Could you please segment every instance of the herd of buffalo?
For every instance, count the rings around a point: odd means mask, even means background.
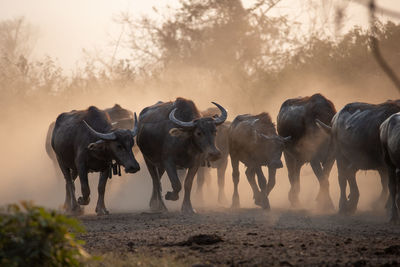
[[[276,129],[268,113],[238,115],[232,122],[227,122],[227,110],[217,103],[211,102],[216,106],[200,113],[193,101],[181,98],[168,102],[159,102],[142,110],[138,116],[118,105],[103,111],[93,106],[85,110],[75,110],[60,114],[49,128],[46,140],[46,150],[51,159],[58,164],[66,182],[66,195],[64,207],[68,213],[81,214],[81,206],[90,203],[90,190],[88,182],[88,172],[100,172],[96,211],[97,215],[108,214],[104,201],[104,196],[107,180],[114,174],[121,174],[121,164],[127,173],[139,172],[140,167],[133,153],[134,137],[142,154],[153,183],[153,189],[150,204],[151,210],[158,211],[166,210],[162,195],[160,179],[166,171],[173,189],[165,194],[165,200],[177,200],[182,187],[179,169],[186,170],[182,212],[194,213],[190,198],[194,177],[197,173],[197,191],[201,194],[208,167],[218,168],[218,202],[225,202],[224,183],[229,154],[231,160],[234,189],[231,207],[240,207],[238,189],[240,161],[246,166],[245,174],[252,189],[255,203],[265,209],[270,209],[268,197],[275,184],[276,169],[283,167],[281,157],[283,151],[291,187],[288,195],[291,206],[299,206],[300,178],[300,168],[309,162],[320,184],[317,202],[319,209],[330,210],[334,208],[329,192],[329,174],[336,159],[340,189],[339,212],[345,214],[354,213],[357,208],[359,193],[355,177],[357,170],[378,170],[381,179],[382,192],[375,206],[390,209],[390,221],[399,221],[398,210],[400,203],[400,101],[388,101],[381,104],[350,103],[337,112],[332,102],[319,93],[308,97],[288,99],[281,106],[277,119]],[[79,175],[82,195],[76,200],[74,181]],[[268,166],[268,181],[262,170],[262,166]],[[347,183],[351,192],[346,196]]]

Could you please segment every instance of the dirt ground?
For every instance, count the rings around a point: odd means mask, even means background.
[[[188,265],[197,264],[197,266],[221,265],[236,266],[297,266],[312,265],[339,266],[347,265],[356,266],[400,266],[400,226],[388,223],[386,214],[374,214],[370,212],[359,212],[352,216],[343,216],[336,214],[315,215],[305,210],[275,210],[268,212],[256,208],[232,210],[227,208],[199,209],[197,214],[191,216],[175,211],[164,213],[133,212],[111,214],[107,216],[85,215],[80,217],[88,232],[80,237],[87,242],[85,247],[90,253],[99,254],[113,252],[117,255],[136,254],[154,255],[154,257],[172,257],[177,260],[190,259]]]

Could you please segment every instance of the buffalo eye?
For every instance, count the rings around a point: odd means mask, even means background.
[[[121,144],[117,144],[117,149],[122,150],[123,148],[123,147]]]
[[[196,134],[196,136],[200,137],[202,134],[200,131],[197,131]]]

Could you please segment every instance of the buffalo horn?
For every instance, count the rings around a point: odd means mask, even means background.
[[[268,135],[268,136],[264,134],[260,133],[259,135],[265,139],[268,140],[282,140],[278,137],[280,136],[273,135],[271,136]]]
[[[318,127],[320,128],[328,134],[332,133],[331,132],[331,128],[332,130],[331,126],[327,125],[321,121],[317,119],[315,121]]]
[[[227,118],[227,111],[220,105],[218,103],[212,102],[212,104],[216,105],[221,112],[221,116],[216,117],[214,120],[216,125],[220,125],[220,124],[224,123]]]
[[[95,130],[84,120],[83,121],[87,127],[94,135],[103,140],[115,140],[116,138],[116,134],[115,136],[114,132],[108,133],[100,133]]]
[[[176,124],[184,128],[193,128],[195,124],[194,123],[193,121],[187,122],[182,121],[178,120],[175,116],[175,111],[176,113],[177,108],[175,108],[170,112],[169,117],[169,119]]]
[[[284,137],[276,135],[268,136],[264,134],[258,134],[261,136],[265,139],[268,140],[275,140],[280,141],[284,143],[286,143],[290,141],[291,140],[291,136]]]
[[[131,131],[131,132],[134,138],[136,136],[138,132],[137,118],[136,111],[134,114],[134,126],[132,130]]]

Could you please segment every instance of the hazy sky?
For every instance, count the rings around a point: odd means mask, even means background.
[[[72,68],[77,60],[82,57],[82,49],[95,50],[105,50],[112,39],[119,35],[121,29],[113,21],[113,17],[123,11],[129,11],[133,16],[138,17],[143,14],[152,14],[152,6],[161,8],[167,5],[178,6],[178,0],[78,0],[70,0],[66,1],[56,0],[0,0],[0,20],[22,16],[37,29],[38,36],[34,51],[35,57],[40,57],[45,54],[58,58],[60,64],[68,69]],[[349,25],[358,24],[367,24],[367,10],[358,4],[350,4],[347,13]],[[302,0],[283,0],[281,6],[275,11],[284,14],[289,14],[306,18],[309,14],[298,7]],[[392,8],[400,11],[400,0],[377,0],[378,5]],[[322,0],[327,4],[320,10],[328,14],[334,10],[334,1]],[[245,5],[255,1],[249,0],[244,0]],[[337,3],[347,2],[342,0]]]

